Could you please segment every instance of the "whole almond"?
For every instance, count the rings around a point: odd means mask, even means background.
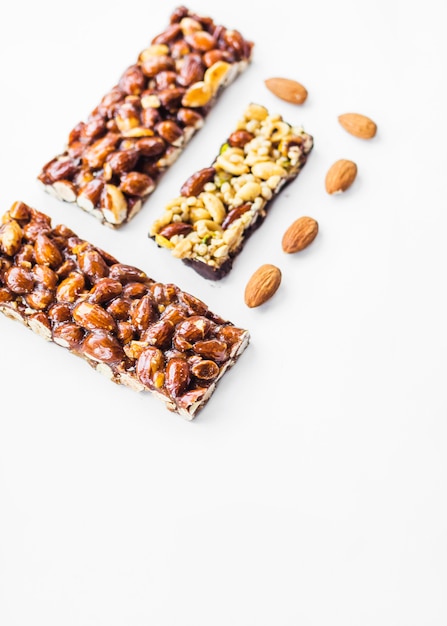
[[[178,357],[173,357],[167,362],[165,373],[165,386],[171,395],[175,397],[179,396],[185,393],[190,381],[190,368],[186,359]]]
[[[88,330],[95,330],[100,329],[112,332],[116,330],[116,323],[112,315],[102,308],[100,305],[86,301],[82,301],[75,306],[72,313],[74,321],[80,326]]]
[[[328,194],[334,194],[346,191],[353,183],[357,175],[357,166],[352,160],[340,159],[333,164],[329,169],[326,175],[325,184],[326,190]]]
[[[280,286],[282,276],[279,268],[271,264],[264,264],[257,269],[253,274],[246,285],[244,297],[246,305],[250,308],[254,308],[263,304],[272,297]]]
[[[106,331],[101,329],[88,333],[79,348],[82,354],[95,361],[104,362],[110,364],[117,363],[125,358],[125,354],[117,339],[113,335]]]
[[[183,130],[172,120],[164,120],[156,124],[155,130],[163,140],[170,144],[178,145],[183,135]]]
[[[190,196],[198,196],[203,190],[206,184],[207,183],[213,180],[216,173],[215,167],[208,167],[200,170],[191,175],[183,184],[180,189],[180,194],[187,197]]]
[[[146,196],[154,190],[155,186],[154,180],[146,174],[135,171],[123,173],[120,182],[120,189],[127,194],[140,197]]]
[[[13,220],[0,227],[0,249],[8,256],[14,256],[20,249],[22,241],[22,230],[18,222]]]
[[[318,222],[311,217],[303,216],[294,221],[285,232],[282,239],[282,247],[284,252],[289,253],[295,253],[304,249],[312,243],[318,234]]]
[[[58,247],[47,235],[40,233],[37,237],[34,246],[34,253],[36,262],[43,265],[48,265],[54,269],[62,263],[62,255]]]
[[[307,100],[308,93],[305,87],[300,83],[292,79],[277,77],[264,80],[267,88],[275,95],[279,98],[293,104],[302,104]]]
[[[181,222],[172,222],[162,227],[158,233],[160,235],[167,239],[171,239],[175,235],[186,235],[190,233],[193,229],[192,225],[188,223],[179,221]]]
[[[373,120],[366,116],[356,113],[346,113],[338,117],[338,121],[344,129],[352,135],[364,139],[370,139],[374,137],[377,131],[377,125]]]

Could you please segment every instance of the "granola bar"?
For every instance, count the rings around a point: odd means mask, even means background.
[[[262,105],[252,103],[246,109],[235,129],[221,147],[219,153],[211,165],[193,173],[181,187],[180,194],[166,205],[162,214],[151,225],[149,235],[159,246],[169,249],[173,255],[181,260],[207,279],[219,280],[228,274],[248,238],[264,221],[273,201],[284,187],[296,178],[306,162],[313,145],[313,138],[300,127],[289,124],[278,114],[272,114]]]
[[[164,401],[168,409],[191,419],[205,406],[223,375],[236,361],[249,342],[249,333],[212,312],[205,303],[171,283],[158,282],[136,267],[121,263],[105,251],[80,238],[65,225],[52,226],[50,217],[21,202],[15,202],[3,217],[0,229],[0,311],[9,317],[22,322],[33,331],[75,354],[116,383],[125,384],[137,391],[148,391]]]
[[[169,26],[154,38],[138,56],[135,62],[124,71],[118,82],[102,99],[85,121],[80,121],[69,133],[65,149],[43,166],[38,176],[46,191],[67,202],[75,203],[107,225],[116,228],[131,220],[140,210],[148,197],[155,189],[165,171],[174,163],[197,130],[202,127],[207,116],[223,89],[245,70],[251,60],[253,43],[244,38],[240,32],[215,23],[210,17],[198,15],[181,5],[171,14]]]

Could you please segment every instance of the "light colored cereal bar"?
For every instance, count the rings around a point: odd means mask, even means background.
[[[151,225],[149,235],[159,246],[169,249],[171,253],[208,279],[219,280],[231,270],[233,261],[250,235],[264,220],[272,202],[285,185],[295,179],[303,167],[313,146],[313,138],[300,127],[289,124],[278,114],[272,114],[263,106],[252,103],[246,109],[242,117],[210,167],[203,168],[191,175],[181,188],[180,195],[166,205],[162,214]]]

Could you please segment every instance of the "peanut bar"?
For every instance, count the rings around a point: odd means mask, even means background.
[[[190,419],[206,404],[224,373],[234,364],[249,343],[249,333],[212,312],[202,301],[173,284],[158,282],[136,267],[120,263],[111,255],[79,237],[65,225],[52,226],[50,217],[18,201],[4,214],[0,228],[0,310],[9,317],[21,321],[31,330],[65,348],[117,383],[125,384],[137,391],[147,390],[165,402],[168,409]]]
[[[230,272],[235,258],[241,251],[247,239],[263,222],[274,199],[285,186],[296,178],[303,167],[313,146],[313,138],[300,127],[285,122],[280,114],[271,114],[263,105],[251,103],[246,110],[212,164],[192,174],[180,189],[180,195],[164,206],[164,212],[151,225],[149,235],[159,246],[170,249],[171,253],[207,279],[219,280]]]
[[[107,225],[116,228],[129,221],[138,213],[146,199],[155,189],[163,173],[174,163],[197,130],[201,128],[206,117],[224,88],[245,70],[251,59],[253,43],[245,39],[239,31],[216,24],[210,17],[197,15],[181,5],[171,14],[169,26],[153,39],[139,55],[135,63],[126,69],[115,86],[106,94],[85,121],[79,122],[70,132],[65,150],[43,166],[38,178],[46,190],[63,201],[75,203]]]

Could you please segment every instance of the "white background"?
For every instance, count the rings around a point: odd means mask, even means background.
[[[155,34],[163,30],[177,2],[57,1],[3,3],[0,10],[1,124],[0,170],[2,214],[16,200],[23,200],[129,264],[136,265],[158,280],[174,283],[205,301],[213,311],[250,330],[252,343],[224,378],[207,406],[192,423],[167,411],[159,400],[109,382],[83,362],[2,315],[0,319],[0,625],[9,626],[444,626],[447,622],[447,378],[446,34],[442,0],[366,2],[317,0],[297,3],[195,0],[189,7],[241,32],[255,43],[253,63],[222,97],[206,123],[132,223],[113,232],[84,212],[45,193],[35,180],[42,165],[63,149],[68,131],[91,111]],[[251,238],[228,277],[216,284],[205,280],[146,238],[149,225],[192,172],[209,164],[249,101],[261,103],[314,135],[315,148],[299,178],[280,195],[263,227]],[[264,262],[279,266],[284,280],[272,300],[258,309],[247,308],[242,295],[249,276]],[[281,238],[289,223],[305,214],[319,221],[320,235],[307,250],[294,256],[282,253]],[[346,194],[332,198],[324,190],[325,171],[338,158],[353,159],[358,165],[358,179]],[[305,84],[310,95],[303,107],[282,102],[265,89],[264,79],[274,76],[290,77]],[[337,122],[338,114],[355,111],[377,121],[378,135],[369,142],[348,135]]]

